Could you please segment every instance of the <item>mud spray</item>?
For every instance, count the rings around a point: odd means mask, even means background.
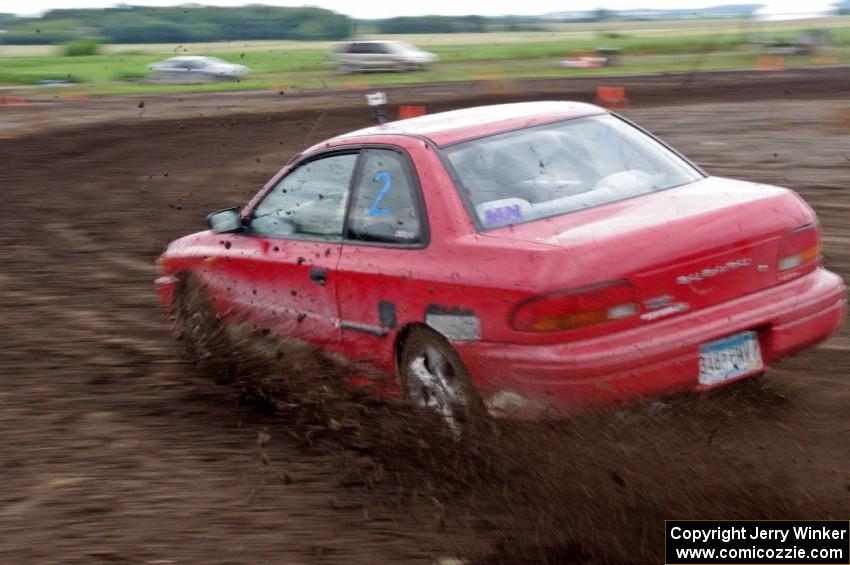
[[[342,483],[363,488],[363,497],[378,483],[388,483],[406,498],[426,497],[438,507],[435,528],[466,528],[470,539],[483,540],[456,557],[475,563],[645,563],[662,561],[663,520],[675,518],[704,519],[750,519],[839,518],[847,508],[847,500],[816,495],[789,470],[807,450],[789,422],[799,410],[767,380],[749,380],[712,394],[681,396],[613,412],[553,422],[498,422],[458,442],[452,439],[435,416],[418,411],[404,401],[379,397],[348,383],[353,368],[340,365],[313,348],[280,340],[258,330],[238,325],[223,328],[197,312],[209,306],[194,298],[182,303],[195,311],[194,337],[206,346],[195,366],[227,387],[243,403],[280,417],[280,426],[309,449],[338,456]],[[182,325],[181,343],[186,341],[187,325]]]

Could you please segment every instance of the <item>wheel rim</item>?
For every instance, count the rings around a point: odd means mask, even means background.
[[[460,418],[465,412],[466,401],[463,390],[459,387],[454,368],[449,360],[439,350],[432,346],[426,346],[417,354],[413,356],[408,365],[408,393],[411,400],[416,406],[437,412],[454,435],[460,434],[461,425]]]

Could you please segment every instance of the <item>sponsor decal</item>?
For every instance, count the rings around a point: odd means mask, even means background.
[[[485,215],[484,220],[485,227],[490,228],[494,228],[521,223],[522,221],[522,211],[517,203],[512,205],[487,209],[483,210]]]

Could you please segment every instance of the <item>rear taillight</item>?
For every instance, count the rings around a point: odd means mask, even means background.
[[[598,324],[625,320],[639,314],[639,308],[634,287],[626,281],[613,281],[598,285],[533,297],[520,304],[512,314],[510,324],[515,330],[533,332],[550,332],[581,328]]]
[[[780,243],[777,268],[780,274],[787,273],[804,266],[816,264],[820,258],[820,239],[818,225],[811,224],[793,230],[785,235]]]

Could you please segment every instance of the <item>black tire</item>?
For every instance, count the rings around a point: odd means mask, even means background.
[[[210,378],[220,383],[231,382],[234,373],[230,356],[231,348],[225,327],[216,312],[202,284],[192,274],[184,273],[178,276],[179,280],[172,305],[172,329],[178,352],[183,359],[191,364],[200,376]]]
[[[437,332],[429,328],[423,326],[413,328],[405,338],[399,358],[398,376],[406,398],[415,406],[423,410],[429,410],[436,414],[447,430],[458,438],[470,435],[486,427],[488,420],[486,409],[463,361],[445,338]],[[440,386],[428,387],[423,382],[423,372],[416,368],[420,366],[433,377],[441,372],[450,390]],[[441,368],[438,358],[446,362]]]

